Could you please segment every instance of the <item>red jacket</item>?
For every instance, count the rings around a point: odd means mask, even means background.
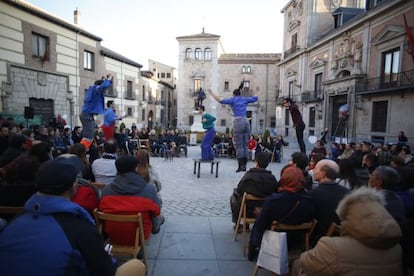
[[[152,200],[148,198],[139,196],[119,195],[106,195],[101,200],[99,206],[99,210],[106,213],[115,214],[135,214],[139,212],[142,214],[144,232],[145,240],[147,240],[150,236],[152,228],[152,219],[155,217],[160,215],[160,207]],[[132,223],[107,222],[105,226],[104,232],[108,234],[112,241],[118,244],[132,245],[134,242],[136,225]]]

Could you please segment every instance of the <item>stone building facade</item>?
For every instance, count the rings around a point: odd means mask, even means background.
[[[414,137],[414,122],[408,119],[414,115],[412,107],[414,100],[414,64],[411,56],[407,51],[407,37],[404,24],[404,13],[412,30],[414,23],[414,7],[411,1],[390,0],[378,1],[333,1],[329,0],[319,1],[290,0],[282,10],[285,18],[283,59],[279,63],[281,92],[276,112],[277,131],[289,136],[295,132],[290,129],[292,124],[288,113],[281,105],[283,97],[292,97],[300,107],[306,124],[305,136],[319,136],[323,129],[328,128],[333,141],[359,141],[367,140],[377,143],[396,142],[399,131],[404,130],[412,144]],[[349,113],[345,120],[339,111],[349,106]]]

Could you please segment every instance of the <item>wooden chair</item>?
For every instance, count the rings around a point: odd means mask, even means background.
[[[89,183],[98,189],[101,189],[105,187],[106,186],[107,186],[106,184],[102,183],[95,182],[91,182]]]
[[[228,151],[229,145],[229,143],[222,143],[221,145],[220,152],[219,156],[222,157],[228,157],[229,155]]]
[[[340,235],[341,227],[340,225],[339,225],[334,222],[332,222],[327,231],[326,236],[338,236]]]
[[[256,197],[247,193],[244,193],[242,200],[238,217],[236,225],[234,231],[234,241],[236,241],[237,240],[238,230],[240,223],[242,223],[242,228],[243,250],[243,255],[246,256],[247,252],[247,230],[246,225],[249,224],[254,224],[256,219],[256,217],[248,217],[247,214],[247,202],[250,201],[264,201],[264,198],[258,197]]]
[[[112,245],[112,254],[116,256],[132,256],[132,258],[138,258],[138,254],[142,249],[142,254],[140,254],[145,265],[147,265],[144,234],[142,218],[141,213],[139,213],[132,215],[110,214],[99,211],[95,208],[94,213],[95,219],[100,233],[105,236],[105,222],[136,223],[136,229],[134,241],[135,241],[134,245],[130,246],[117,244],[116,242],[112,240],[110,236],[108,236],[108,241],[110,241]]]
[[[288,233],[294,231],[299,231],[303,232],[304,236],[304,244],[301,250],[293,250],[288,248],[289,252],[288,253],[289,264],[292,264],[293,261],[299,257],[300,253],[301,253],[310,249],[310,237],[317,223],[317,222],[316,218],[314,220],[297,225],[283,224],[279,223],[276,221],[273,222],[271,226],[271,230],[281,232],[286,232]],[[262,268],[257,265],[256,264],[253,272],[253,276],[256,276],[259,268]]]
[[[24,213],[24,207],[22,206],[0,206],[0,214],[17,215]]]
[[[149,139],[139,139],[138,143],[138,147],[136,148],[140,149],[144,149],[148,151],[150,148],[150,143]]]

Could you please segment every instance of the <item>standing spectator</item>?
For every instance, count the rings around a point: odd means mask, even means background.
[[[215,135],[214,120],[215,122],[216,118],[210,114],[206,112],[205,113],[205,109],[204,105],[199,107],[200,111],[200,114],[202,114],[202,126],[205,131],[201,144],[201,160],[204,161],[213,160],[214,158],[213,150],[212,148]]]
[[[253,134],[252,136],[251,134],[250,139],[248,143],[248,149],[251,156],[251,159],[254,160],[255,160],[255,155],[257,144],[257,142]]]
[[[383,206],[384,200],[380,192],[374,190],[366,187],[363,187],[346,196],[340,203],[336,211],[341,220],[341,236],[337,237],[322,237],[318,242],[314,248],[301,254],[299,262],[294,265],[294,271],[300,271],[302,268],[302,275],[403,275],[402,267],[402,249],[398,243],[402,235],[400,227]],[[299,275],[294,272],[293,275]]]
[[[331,160],[327,159],[322,159],[316,165],[313,174],[314,180],[318,182],[319,186],[308,193],[312,196],[312,201],[315,207],[315,217],[318,222],[311,236],[311,244],[315,245],[320,237],[324,236],[332,222],[339,223],[339,220],[335,213],[338,204],[343,197],[348,193],[348,189],[338,184],[335,180],[339,175],[339,168],[338,164]]]
[[[244,82],[242,82],[238,89],[233,90],[233,97],[224,99],[215,94],[210,90],[208,90],[215,100],[222,104],[230,105],[232,109],[234,118],[233,123],[233,132],[234,136],[233,143],[236,150],[236,157],[238,161],[238,168],[235,172],[246,171],[246,168],[248,156],[248,142],[250,134],[250,126],[249,122],[247,118],[247,107],[249,103],[253,103],[258,100],[258,96],[247,97],[241,96],[241,91],[243,88]]]
[[[8,147],[9,133],[9,129],[6,125],[2,125],[0,131],[0,155],[4,153],[4,152]]]
[[[114,140],[110,140],[104,143],[104,151],[101,157],[93,161],[92,166],[92,171],[96,182],[105,184],[109,184],[115,179],[116,173],[115,161],[117,158],[116,150],[117,152],[117,144]]]
[[[268,196],[277,191],[278,182],[272,172],[266,169],[269,163],[269,158],[267,154],[262,152],[255,155],[255,166],[248,171],[244,175],[239,182],[237,187],[230,198],[230,205],[232,213],[232,222],[237,223],[238,216],[240,211],[241,203],[243,196],[245,192],[251,195],[264,198],[264,197]],[[247,217],[255,217],[254,212],[255,207],[261,207],[262,202],[255,202],[250,205],[247,205]],[[238,231],[242,229],[242,224],[238,230]],[[247,224],[247,228],[249,227]]]
[[[401,146],[406,145],[407,141],[408,143],[408,139],[405,135],[404,131],[400,131],[398,137],[398,145]]]
[[[283,106],[290,111],[291,117],[292,117],[293,125],[296,131],[296,135],[297,139],[300,149],[301,152],[306,153],[305,142],[304,144],[303,137],[303,133],[305,128],[305,124],[303,121],[302,116],[297,105],[293,102],[291,98],[285,98],[283,101]]]
[[[80,115],[80,119],[82,123],[83,131],[83,137],[80,143],[85,144],[87,151],[93,142],[94,138],[94,128],[95,124],[94,115],[104,113],[104,96],[105,92],[112,84],[113,80],[113,76],[109,73],[106,78],[95,81],[94,85],[90,86],[85,92],[85,95],[81,114]]]

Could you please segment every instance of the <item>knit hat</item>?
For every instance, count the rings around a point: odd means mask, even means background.
[[[50,194],[59,195],[70,189],[73,185],[77,178],[78,174],[82,168],[81,160],[75,155],[71,154],[63,154],[53,159],[48,161],[42,164],[39,169],[36,175],[35,180],[36,186],[38,191],[46,194]]]
[[[282,190],[292,192],[296,192],[300,191],[304,189],[305,178],[301,169],[297,168],[296,166],[290,165],[283,169],[283,170],[279,183],[279,188],[280,192]]]
[[[115,164],[118,174],[126,173],[131,172],[135,172],[135,170],[139,162],[138,161],[135,157],[131,156],[120,156],[115,162]]]

